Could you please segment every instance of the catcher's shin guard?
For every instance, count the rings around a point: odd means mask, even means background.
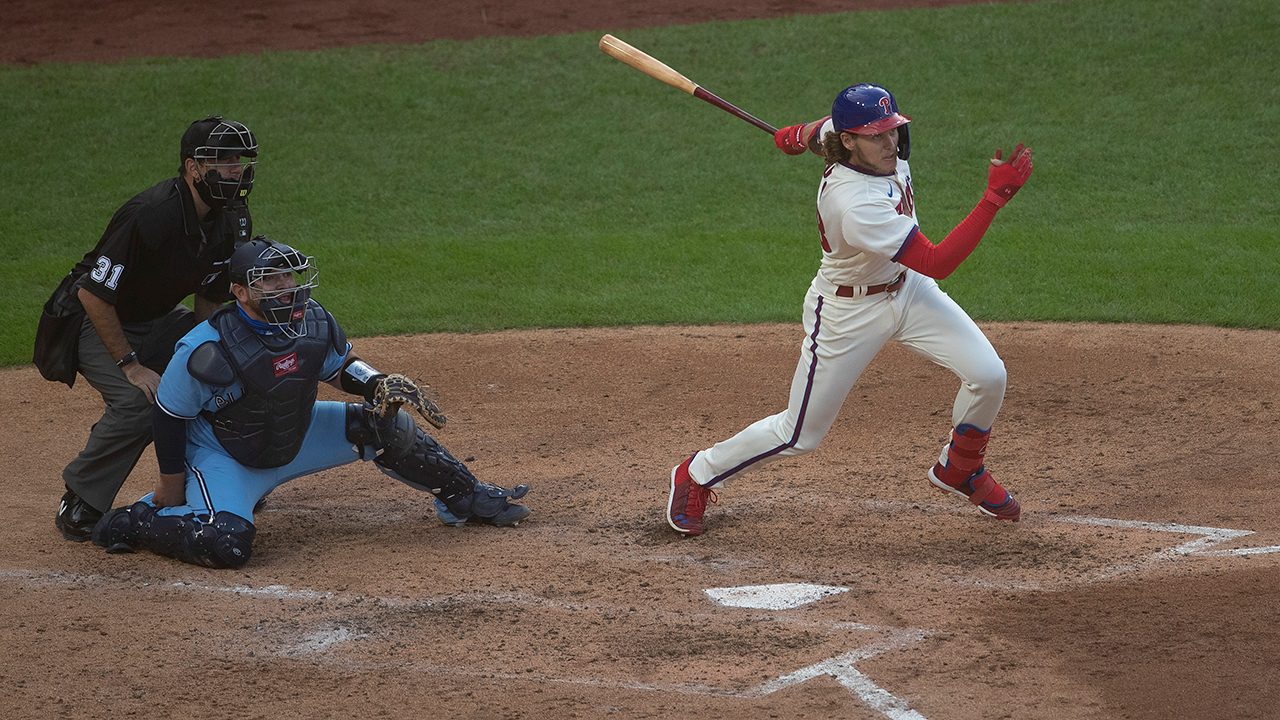
[[[167,516],[158,514],[155,508],[143,501],[128,507],[117,508],[107,513],[93,529],[93,544],[106,548],[108,553],[127,553],[142,549],[189,563],[214,568],[241,569],[251,558],[256,529],[249,521],[225,511],[215,513],[212,517],[190,514],[183,516]]]
[[[370,446],[375,452],[374,463],[386,474],[416,489],[430,492],[444,505],[455,522],[466,521],[474,516],[482,522],[495,525],[515,525],[530,514],[530,508],[507,501],[523,497],[529,490],[528,485],[519,485],[511,490],[479,482],[462,463],[451,456],[446,449],[423,431],[411,417],[402,411],[389,418],[380,418],[369,405],[349,403],[347,417],[347,438],[359,447],[363,457],[364,446]]]

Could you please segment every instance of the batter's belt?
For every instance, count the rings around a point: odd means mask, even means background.
[[[887,292],[895,292],[901,289],[905,283],[906,273],[905,270],[888,283],[865,286],[854,286],[834,285],[818,274],[815,280],[815,285],[819,291],[825,294],[833,294],[839,297],[865,297]]]

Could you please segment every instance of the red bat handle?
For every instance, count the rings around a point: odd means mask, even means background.
[[[698,85],[693,92],[694,97],[701,99],[732,114],[773,135],[778,132],[776,128],[729,103]]]

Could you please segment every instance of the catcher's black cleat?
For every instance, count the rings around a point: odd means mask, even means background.
[[[94,527],[104,514],[88,504],[71,490],[67,489],[61,500],[58,513],[55,518],[55,525],[66,540],[77,542],[85,542],[91,539],[91,535]]]
[[[525,506],[514,503],[508,503],[497,513],[489,517],[482,517],[474,513],[464,518],[453,514],[444,503],[437,498],[434,503],[438,518],[443,524],[454,527],[462,527],[471,525],[516,526],[523,520],[531,514],[531,509]],[[517,486],[517,493],[521,489],[528,490],[526,485]]]

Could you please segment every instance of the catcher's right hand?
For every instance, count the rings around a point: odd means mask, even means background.
[[[404,375],[398,374],[390,374],[375,380],[371,401],[375,412],[379,417],[388,418],[394,416],[402,405],[409,405],[419,412],[434,428],[443,428],[447,421],[446,416],[430,397],[430,394]]]

